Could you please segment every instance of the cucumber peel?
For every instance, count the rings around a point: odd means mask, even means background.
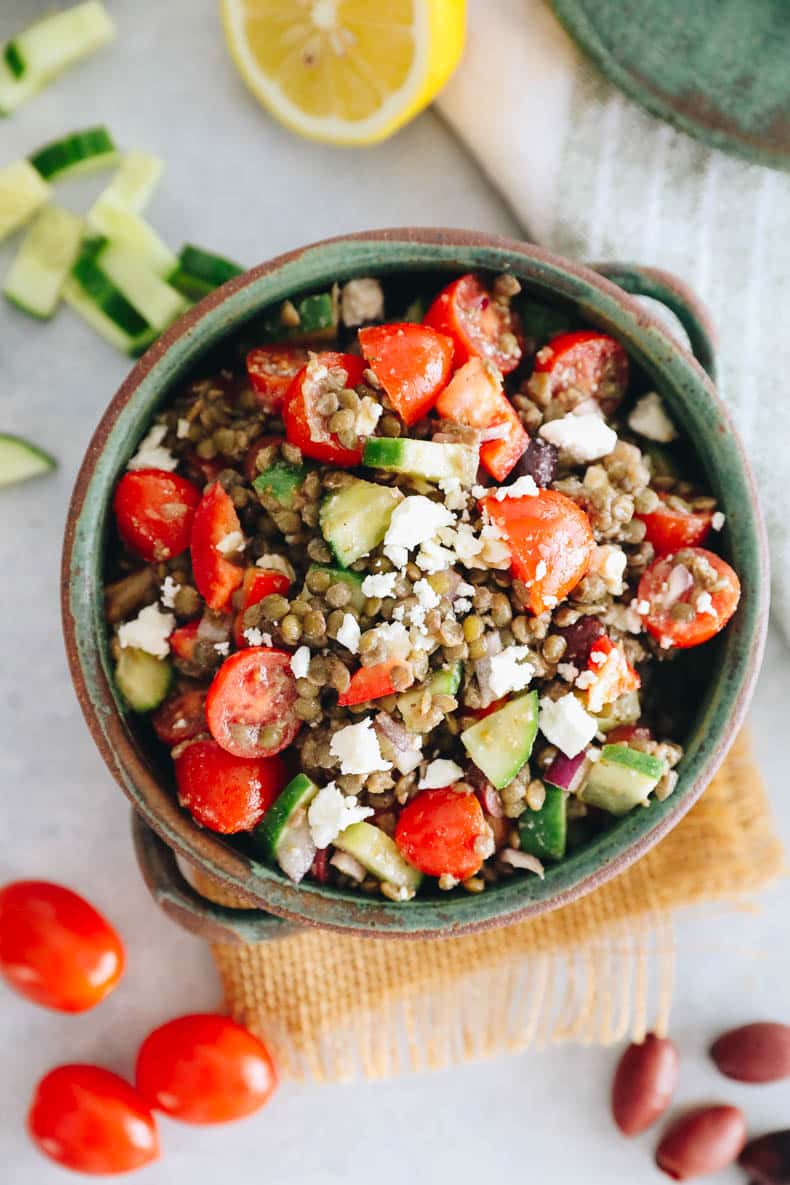
[[[281,458],[276,460],[253,480],[253,487],[260,493],[267,494],[276,499],[283,508],[288,508],[292,506],[295,493],[301,485],[307,475],[308,470],[305,464],[292,464]]]
[[[537,811],[527,809],[519,818],[518,824],[521,849],[541,859],[560,860],[565,856],[567,841],[567,794],[557,787],[546,783],[546,795],[543,806]]]
[[[478,466],[478,450],[467,445],[418,440],[407,438],[395,438],[375,437],[367,440],[363,454],[363,465],[389,471],[406,473],[433,482],[438,482],[448,478],[457,478],[464,486],[471,486],[476,478]]]
[[[25,481],[56,469],[56,463],[53,457],[23,438],[9,434],[0,433],[0,486],[7,486]]]
[[[115,681],[126,702],[136,713],[144,713],[154,710],[163,702],[170,690],[174,679],[173,665],[166,659],[159,659],[145,651],[134,648],[123,648],[115,668]]]
[[[243,273],[245,269],[230,260],[187,243],[179,254],[177,266],[168,278],[168,282],[191,300],[198,300],[232,278]]]
[[[308,826],[306,809],[318,792],[318,787],[305,773],[300,773],[286,785],[252,834],[252,840],[255,846],[267,860],[277,863],[290,879],[298,883],[308,871],[317,850]]]
[[[604,745],[599,759],[592,765],[586,781],[577,794],[580,800],[617,816],[624,815],[637,805],[648,806],[650,794],[666,771],[666,763],[652,755],[623,745]]]
[[[45,181],[112,166],[119,160],[119,152],[108,130],[103,125],[75,132],[43,146],[29,157],[30,162]]]

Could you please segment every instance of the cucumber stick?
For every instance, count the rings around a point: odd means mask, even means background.
[[[179,255],[178,266],[168,278],[171,284],[191,300],[198,300],[235,276],[243,273],[244,269],[236,263],[187,243],[182,249]]]
[[[262,822],[252,834],[252,841],[265,858],[278,864],[290,879],[298,884],[308,872],[316,853],[316,847],[309,829],[307,817],[307,807],[318,792],[318,786],[301,772],[288,783],[268,810]]]
[[[447,478],[457,478],[464,486],[471,486],[476,479],[478,464],[478,451],[468,445],[409,439],[379,437],[367,439],[363,455],[363,465],[390,471],[406,473],[433,482],[438,482]]]
[[[380,880],[408,890],[412,895],[422,882],[422,873],[404,860],[394,840],[377,826],[364,821],[352,824],[334,839],[334,846],[356,858],[368,872]]]
[[[168,660],[159,659],[144,651],[133,648],[126,648],[121,651],[115,670],[116,683],[124,698],[133,710],[140,713],[151,711],[158,707],[166,697],[172,685],[174,674],[172,665]]]
[[[22,226],[47,202],[51,189],[28,160],[20,160],[0,169],[0,241]]]
[[[99,200],[108,205],[115,205],[139,214],[146,208],[163,172],[164,163],[161,159],[140,151],[131,151],[123,155],[118,168],[109,184],[100,196]]]
[[[99,126],[71,133],[42,147],[30,156],[30,162],[43,178],[48,181],[112,166],[119,160],[119,153],[109,132],[105,127]]]
[[[43,18],[31,25],[6,44],[3,49],[0,76],[0,114],[7,115],[56,76],[110,41],[115,35],[114,26],[101,0],[87,0],[85,2]]]
[[[97,200],[88,212],[87,221],[90,230],[95,234],[105,237],[120,247],[125,247],[137,254],[157,276],[164,279],[176,269],[178,262],[176,257],[158,235],[135,210],[126,207],[113,198],[106,196],[106,190]]]
[[[78,313],[106,340],[120,350],[132,356],[141,354],[159,333],[145,320],[105,274],[95,259],[101,244],[93,240],[85,243],[63,286],[63,298]]]
[[[65,280],[77,257],[83,230],[82,220],[72,212],[49,205],[41,211],[30,226],[7,275],[3,290],[5,296],[21,310],[37,318],[46,319],[54,314]]]
[[[56,466],[55,460],[36,446],[22,438],[8,434],[0,434],[0,486],[12,485],[52,471]]]

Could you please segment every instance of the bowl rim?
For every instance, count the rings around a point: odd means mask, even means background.
[[[479,232],[440,228],[387,228],[331,237],[277,256],[233,279],[189,310],[137,362],[101,416],[78,472],[68,512],[61,567],[61,601],[64,636],[71,675],[82,712],[106,766],[148,824],[177,853],[249,905],[294,922],[380,937],[438,937],[480,930],[520,920],[558,908],[599,887],[628,867],[664,836],[696,802],[722,762],[745,715],[761,664],[768,618],[768,559],[766,535],[750,463],[728,412],[703,368],[635,299],[591,269],[531,243]],[[649,822],[637,811],[637,826],[623,829],[622,822],[551,871],[556,890],[549,895],[537,891],[534,879],[516,878],[495,891],[445,900],[419,897],[406,906],[310,885],[297,886],[231,847],[222,837],[198,827],[180,808],[126,725],[108,673],[102,629],[100,565],[95,540],[105,521],[118,466],[106,463],[108,440],[128,458],[141,437],[140,424],[124,436],[124,416],[131,417],[137,395],[151,391],[145,411],[134,412],[145,423],[167,399],[170,388],[207,348],[235,331],[253,312],[291,293],[313,289],[320,280],[296,278],[305,266],[332,279],[413,270],[511,270],[538,290],[576,303],[590,324],[604,323],[645,367],[663,375],[669,400],[707,434],[715,435],[744,498],[738,522],[742,546],[751,552],[753,568],[742,574],[747,595],[730,630],[693,734],[696,743],[690,783],[663,803],[653,803]],[[705,719],[718,713],[713,740],[705,737]],[[701,401],[699,407],[680,392],[684,381]],[[584,869],[594,849],[594,867]]]

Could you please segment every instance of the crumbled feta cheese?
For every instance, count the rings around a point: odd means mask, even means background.
[[[672,648],[674,644],[672,638],[667,636],[660,637],[660,647],[664,650],[668,650]]]
[[[547,574],[548,570],[546,562],[541,558],[536,565],[533,584],[536,581],[542,580]]]
[[[270,634],[266,633],[254,627],[243,630],[243,636],[250,646],[263,646],[272,647],[272,638]]]
[[[445,506],[422,495],[412,495],[403,499],[394,509],[384,541],[385,546],[400,546],[410,550],[432,539],[440,528],[451,526],[454,521],[454,515]]]
[[[216,549],[222,555],[226,557],[243,551],[246,546],[246,541],[241,531],[235,530],[226,534],[216,545]]]
[[[383,548],[383,553],[390,561],[396,569],[401,570],[408,564],[408,549],[400,545],[385,545]]]
[[[598,414],[587,414],[579,416],[569,413],[559,419],[543,424],[539,430],[539,435],[557,447],[576,463],[588,463],[601,458],[611,453],[617,443],[617,435]]]
[[[318,849],[324,849],[330,845],[343,830],[355,823],[364,820],[374,813],[372,808],[359,806],[356,796],[345,796],[334,781],[321,788],[311,802],[308,809],[308,824],[313,841]]]
[[[162,612],[156,603],[141,609],[136,618],[121,625],[118,632],[119,641],[122,648],[134,648],[142,650],[158,658],[165,658],[170,650],[168,639],[177,624],[174,614]]]
[[[458,615],[464,615],[471,611],[474,602],[467,598],[459,598],[454,601],[453,606],[454,613]]]
[[[413,586],[413,592],[423,610],[427,611],[439,605],[441,599],[427,580],[423,578],[415,582]]]
[[[628,417],[628,426],[635,432],[649,440],[661,443],[668,443],[676,439],[678,435],[677,429],[667,414],[661,397],[655,392],[649,392],[640,398]]]
[[[725,515],[720,511],[716,511],[712,517],[711,524],[713,531],[721,531],[725,523]]]
[[[387,649],[387,660],[401,660],[407,658],[411,647],[409,635],[404,625],[396,619],[396,621],[379,625],[369,632],[375,635],[377,642]]]
[[[467,495],[466,491],[462,489],[460,479],[455,477],[447,477],[439,481],[439,487],[445,495],[445,504],[448,509],[456,511],[465,509],[467,503]]]
[[[383,413],[383,409],[380,403],[368,396],[364,396],[361,400],[354,422],[354,432],[361,437],[368,437],[372,435]]]
[[[521,645],[512,645],[505,648],[499,653],[480,661],[481,674],[487,685],[493,699],[499,699],[511,692],[521,690],[529,684],[535,672],[534,666],[528,661],[530,654],[528,647]]]
[[[461,581],[456,588],[456,596],[467,597],[473,597],[475,592],[475,587],[466,581]]]
[[[590,572],[599,576],[603,581],[608,592],[615,596],[621,595],[624,590],[623,577],[627,562],[627,555],[621,547],[611,544],[597,545],[590,561]]]
[[[579,669],[573,663],[569,662],[565,663],[561,662],[557,666],[556,670],[558,675],[567,682],[572,683],[579,674]]]
[[[598,677],[596,672],[587,670],[581,673],[576,680],[575,685],[579,690],[587,690],[595,683]]]
[[[381,284],[377,279],[364,277],[348,281],[341,289],[340,298],[341,321],[345,327],[355,328],[367,322],[382,319],[384,314],[384,296]]]
[[[385,760],[381,753],[377,733],[371,728],[371,719],[367,717],[356,724],[343,727],[333,734],[330,744],[330,754],[340,761],[340,771],[342,775],[353,774],[365,775],[380,771],[385,772],[392,768],[391,763]]]
[[[177,421],[177,425],[176,434],[178,439],[184,439],[188,438],[191,425],[189,420],[180,417]]]
[[[623,632],[634,634],[639,634],[643,632],[644,624],[642,617],[636,608],[637,602],[633,600],[629,606],[615,602],[606,610],[601,619],[604,625],[611,625]]]
[[[392,619],[399,622],[403,622],[405,615],[405,607],[401,605],[398,605],[393,608],[392,613]]]
[[[696,613],[707,614],[714,614],[715,612],[711,595],[709,591],[702,591],[697,597],[695,604]]]
[[[435,759],[429,763],[423,776],[418,784],[418,789],[443,788],[449,786],[463,778],[463,769],[454,761],[447,759]]]
[[[569,693],[554,702],[545,696],[540,700],[539,711],[539,727],[545,738],[562,751],[564,755],[570,758],[575,756],[585,748],[595,736],[597,729],[597,721],[587,713],[573,693]]]
[[[155,424],[140,443],[137,451],[127,464],[127,470],[135,470],[153,468],[171,471],[177,469],[178,459],[161,442],[167,434],[167,426],[163,424]]]
[[[363,594],[367,597],[373,597],[384,598],[394,595],[394,587],[397,575],[394,571],[389,573],[372,574],[365,577],[362,583],[361,589]]]
[[[309,647],[303,645],[296,650],[291,659],[290,664],[291,670],[293,674],[297,679],[306,677],[309,669],[311,654]]]
[[[642,616],[647,616],[650,612],[650,601],[643,599],[636,601],[636,611]]]
[[[533,477],[529,475],[523,475],[509,485],[498,488],[494,495],[495,499],[500,502],[507,498],[519,498],[525,496],[537,496],[539,493],[539,489],[535,482]]]
[[[456,529],[450,528],[439,530],[439,538],[442,544],[454,551],[459,561],[466,566],[471,566],[482,551],[484,546],[483,540],[477,536],[469,524],[460,523]]]
[[[214,648],[217,653],[223,657],[227,657],[229,655],[230,645],[228,641],[214,643]]]
[[[471,494],[475,499],[480,500],[486,497],[491,491],[480,484],[474,484],[471,488]]]
[[[261,555],[256,562],[256,566],[263,569],[278,571],[283,573],[292,582],[295,578],[295,573],[293,568],[287,558],[279,554],[274,553]]]
[[[510,425],[509,421],[504,421],[481,430],[480,437],[480,442],[484,443],[495,440],[507,438],[510,429]]]
[[[454,551],[442,546],[438,542],[428,539],[422,546],[415,559],[418,567],[429,575],[446,570],[451,567],[457,558]]]
[[[168,574],[165,578],[161,586],[160,599],[163,605],[167,608],[172,609],[176,606],[174,604],[175,597],[181,586]]]
[[[354,654],[358,652],[361,633],[359,624],[355,617],[350,613],[345,613],[341,625],[336,634],[336,640]]]

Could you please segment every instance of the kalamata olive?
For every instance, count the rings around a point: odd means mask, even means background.
[[[558,465],[558,451],[555,445],[539,437],[533,437],[510,475],[513,481],[522,476],[531,476],[538,486],[544,488],[549,486],[556,476]]]
[[[790,1128],[769,1133],[750,1141],[746,1144],[737,1161],[746,1171],[755,1185],[790,1185]]]
[[[564,627],[559,631],[566,641],[566,650],[562,660],[575,664],[579,669],[587,666],[593,644],[605,633],[605,629],[596,616],[586,615],[579,618],[574,624]]]
[[[663,1114],[670,1102],[678,1080],[679,1060],[676,1048],[670,1040],[649,1034],[641,1044],[633,1043],[624,1052],[618,1064],[613,1081],[611,1101],[613,1117],[620,1130],[627,1136],[635,1135],[647,1129]]]
[[[790,1026],[773,1022],[754,1022],[729,1031],[720,1036],[711,1046],[710,1054],[720,1072],[730,1078],[749,1083],[763,1083],[777,1081],[790,1076]]]
[[[741,1110],[724,1104],[696,1109],[682,1116],[666,1130],[657,1148],[656,1161],[658,1167],[674,1180],[686,1180],[714,1173],[732,1163],[743,1149],[746,1137],[746,1125]]]

